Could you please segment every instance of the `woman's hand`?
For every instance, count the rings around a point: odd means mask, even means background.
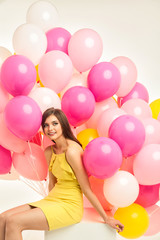
[[[118,232],[118,233],[123,231],[124,227],[124,226],[120,221],[115,219],[111,217],[108,217],[106,221],[105,220],[106,224],[107,224],[113,228],[119,231]]]

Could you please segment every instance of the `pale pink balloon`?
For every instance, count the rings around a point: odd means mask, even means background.
[[[126,113],[131,115],[141,120],[141,119],[148,118],[152,117],[152,112],[150,107],[149,104],[144,101],[145,100],[139,99],[131,99],[127,101],[122,105],[121,109],[123,109]]]
[[[146,135],[144,145],[150,144],[153,143],[159,143],[160,145],[160,134],[156,134],[159,133],[160,133],[160,122],[157,120],[153,118],[144,118],[146,119],[142,119],[142,122],[144,126]]]
[[[117,171],[112,177],[105,180],[104,183],[103,189],[104,191],[104,195],[107,201],[111,204],[117,207],[126,207],[133,203],[136,199],[139,193],[139,185],[136,178],[130,173],[126,171]]]
[[[160,232],[160,223],[159,225],[160,219],[160,207],[157,205],[153,205],[150,207],[146,208],[147,213],[148,211],[149,221],[149,226],[147,230],[144,235],[145,236],[152,236]]]
[[[0,106],[0,113],[4,111],[6,105],[9,100],[9,94],[6,90],[2,85],[0,82],[0,103],[1,101]]]
[[[96,64],[100,58],[102,54],[103,46],[101,38],[97,32],[91,29],[85,28],[87,29],[81,29],[74,33],[71,38],[68,45],[68,53],[72,61],[75,68],[80,72],[84,72],[88,70]]]
[[[0,46],[0,68],[2,64],[8,57],[12,55],[12,54],[7,48]]]
[[[134,174],[138,181],[140,185],[152,185],[160,183],[160,144],[149,144],[145,146],[139,151],[134,160],[133,166],[133,170]]]
[[[96,102],[95,104],[95,108],[94,112],[91,117],[86,123],[86,124],[88,128],[92,128],[97,129],[97,128],[99,124],[99,119],[102,113],[106,110],[112,108],[118,108],[116,101],[112,98],[109,98],[100,102]]]
[[[127,57],[123,56],[119,56],[114,58],[110,61],[110,62],[114,64],[119,70],[121,75],[121,81],[119,89],[116,94],[117,96],[122,97],[126,96],[131,90],[134,86],[136,82],[137,78],[137,70],[135,65],[132,60]]]
[[[41,147],[36,144],[32,143],[29,143],[28,147],[26,149],[23,153],[13,153],[13,158],[12,156],[13,161],[13,165],[19,174],[26,178],[33,180],[40,181],[46,179],[48,171],[48,165],[45,157],[44,152],[41,148]]]
[[[14,152],[20,153],[24,151],[26,149],[27,145],[26,141],[24,141],[21,139],[17,137],[12,133],[11,133],[7,127],[5,122],[4,120],[3,113],[1,113],[0,116],[0,145],[1,145],[5,148]]]
[[[56,50],[44,54],[40,61],[38,69],[39,76],[44,86],[49,88],[53,90],[57,93],[60,93],[63,89],[69,82],[72,76],[73,68],[72,63],[68,55],[63,52]]]
[[[87,128],[86,123],[83,124],[75,128],[72,127],[73,134],[74,132],[75,134],[76,137],[78,134],[79,133]],[[74,131],[74,130],[75,130],[76,131]]]
[[[108,137],[108,133],[110,126],[114,120],[120,116],[124,115],[126,114],[124,110],[123,109],[115,108],[110,108],[102,112],[98,119],[97,125],[97,129],[99,136],[104,137]]]
[[[11,152],[0,145],[0,174],[6,174],[10,171],[12,164]]]

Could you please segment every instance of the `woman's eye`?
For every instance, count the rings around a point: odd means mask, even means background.
[[[54,122],[53,124],[54,126],[58,124],[59,123]]]
[[[45,124],[44,123],[43,128],[45,128],[49,125]]]

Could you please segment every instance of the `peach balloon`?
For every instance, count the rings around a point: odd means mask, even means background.
[[[145,136],[146,134],[144,145],[150,144],[153,143],[159,143],[160,145],[160,134],[156,134],[159,133],[160,133],[160,123],[159,121],[155,119],[150,117],[151,118],[148,118],[142,119],[142,122],[144,126],[145,130]]]
[[[148,211],[149,219],[149,226],[147,230],[144,234],[144,236],[152,236],[160,232],[160,223],[159,225],[160,219],[160,207],[157,205],[153,205],[150,207],[146,208],[147,213]]]

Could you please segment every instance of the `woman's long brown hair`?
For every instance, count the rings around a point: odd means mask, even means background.
[[[44,125],[46,120],[50,115],[54,115],[59,121],[61,125],[62,129],[63,136],[67,139],[68,139],[72,140],[76,142],[81,146],[83,145],[77,140],[77,139],[72,132],[72,131],[67,118],[63,111],[60,109],[56,109],[52,107],[52,108],[47,109],[43,114],[42,119],[42,125],[41,123],[42,127],[42,128],[44,132]]]

